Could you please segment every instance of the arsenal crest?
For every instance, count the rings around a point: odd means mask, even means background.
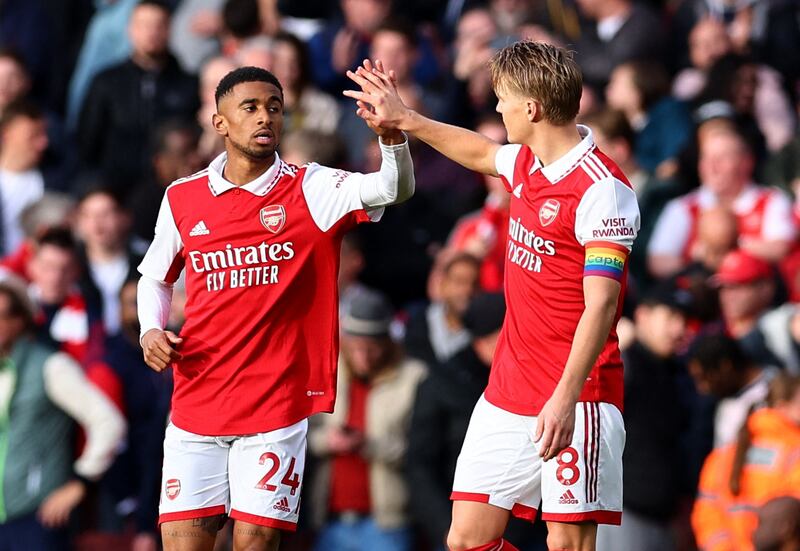
[[[171,500],[177,498],[180,493],[181,488],[181,484],[179,479],[169,479],[166,483],[165,488],[165,492],[167,497]]]
[[[286,219],[286,213],[283,205],[271,205],[261,209],[259,215],[262,225],[269,231],[276,234],[282,230],[285,225]]]
[[[539,214],[539,221],[542,226],[546,226],[554,221],[559,211],[560,203],[554,199],[547,199],[540,209]]]

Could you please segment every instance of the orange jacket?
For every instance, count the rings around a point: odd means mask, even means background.
[[[701,473],[698,498],[695,503],[691,521],[698,546],[701,551],[749,551],[753,549],[751,538],[757,524],[757,508],[774,497],[789,495],[800,497],[800,428],[774,409],[763,409],[752,414],[748,420],[748,425],[751,435],[751,445],[747,453],[740,481],[740,491],[738,497],[731,494],[729,484],[736,444],[731,444],[714,450],[707,458]]]

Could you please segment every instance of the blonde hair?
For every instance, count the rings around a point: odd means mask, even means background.
[[[489,62],[493,87],[497,90],[535,99],[542,105],[544,120],[556,125],[563,125],[572,122],[577,116],[579,110],[583,83],[581,71],[571,52],[563,48],[541,42],[522,40],[505,47],[495,53]]]

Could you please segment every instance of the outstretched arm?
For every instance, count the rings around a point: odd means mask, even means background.
[[[443,154],[469,169],[494,176],[498,176],[494,158],[501,145],[479,134],[466,129],[432,120],[423,116],[409,108],[402,102],[392,78],[384,69],[380,60],[373,66],[369,60],[365,60],[363,65],[354,72],[348,71],[347,76],[361,87],[361,91],[346,90],[343,94],[358,101],[358,113],[370,126],[403,131],[412,134],[433,147]]]

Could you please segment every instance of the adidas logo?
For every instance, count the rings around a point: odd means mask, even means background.
[[[291,513],[291,508],[290,510],[288,499],[284,496],[275,506],[274,504],[274,509],[284,512],[289,513]]]
[[[196,236],[207,235],[211,233],[202,220],[197,223],[191,231],[190,230],[189,236]]]
[[[559,504],[567,504],[574,505],[580,503],[575,497],[571,491],[572,490],[568,490],[559,498]]]

